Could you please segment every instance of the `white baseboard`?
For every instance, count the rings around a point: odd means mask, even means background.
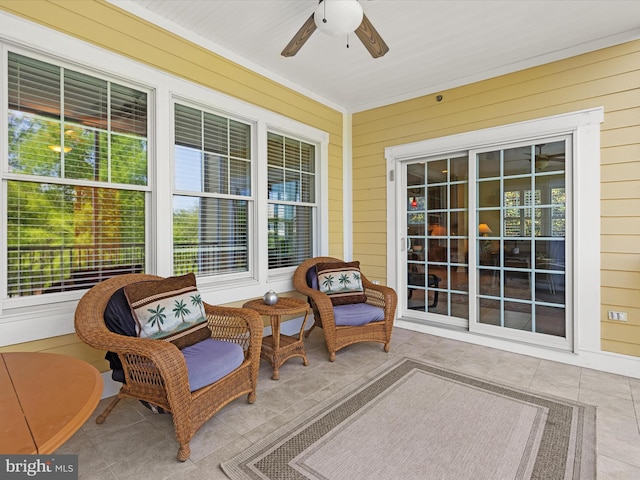
[[[394,326],[418,332],[498,349],[548,360],[635,378],[640,378],[640,358],[614,353],[602,351],[592,351],[582,350],[575,353],[508,341],[502,339],[480,335],[465,331],[415,323],[407,320],[397,319]]]
[[[110,397],[117,395],[122,384],[113,380],[111,376],[113,371],[109,370],[101,373],[103,381],[103,390],[102,399]]]

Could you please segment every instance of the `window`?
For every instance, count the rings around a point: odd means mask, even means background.
[[[175,174],[175,188],[173,200],[173,262],[175,275],[192,272],[200,276],[244,272],[250,269],[249,253],[250,241],[250,210],[253,206],[251,187],[251,125],[185,105],[175,104],[175,138],[174,142]]]
[[[536,236],[542,235],[542,230],[546,228],[549,221],[542,216],[553,217],[550,236],[564,236],[565,228],[565,192],[564,181],[559,174],[564,167],[564,142],[552,142],[504,150],[505,174],[510,176],[509,180],[505,181],[504,202],[504,221],[505,237],[516,237],[529,236],[533,231]],[[527,171],[513,165],[523,164],[523,157],[533,169],[539,179],[546,175],[547,182],[536,182],[534,191],[530,180],[526,175]],[[536,207],[543,203],[552,205],[551,210],[543,210]],[[536,158],[532,166],[531,158]]]
[[[268,263],[270,269],[296,266],[306,259],[313,256],[313,235],[316,206],[315,189],[315,166],[316,146],[274,133],[268,133]]]
[[[145,237],[145,212],[147,184],[148,145],[147,122],[147,93],[125,85],[18,54],[8,52],[8,167],[4,169],[3,180],[7,193],[7,297],[20,297],[87,288],[113,274],[144,271],[146,258]]]

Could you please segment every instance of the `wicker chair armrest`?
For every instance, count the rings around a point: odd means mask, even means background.
[[[259,358],[263,335],[264,325],[262,318],[258,313],[250,309],[231,307],[216,306],[204,303],[205,312],[207,316],[208,326],[211,333],[211,338],[232,342],[241,345],[247,354],[249,359],[254,358]]]
[[[326,294],[315,289],[307,287],[308,288],[301,288],[297,291],[306,295],[310,298],[313,309],[317,311],[322,323],[325,327],[334,328],[335,326],[335,319],[333,309],[333,305],[329,296]]]
[[[112,344],[105,349],[121,355],[139,355],[147,358],[153,363],[166,363],[165,358],[183,358],[178,348],[170,342],[161,340],[126,336],[115,334],[115,336],[119,337],[119,341]]]
[[[103,348],[118,354],[123,366],[128,387],[135,390],[136,383],[142,386],[155,383],[154,378],[160,377],[166,388],[167,397],[171,403],[175,401],[180,402],[187,402],[190,394],[186,361],[178,348],[170,342],[136,337],[129,337],[109,332],[109,336],[115,337],[112,341],[104,344]]]
[[[169,342],[146,338],[121,335],[108,330],[102,321],[82,322],[83,318],[88,315],[93,318],[102,318],[103,307],[95,307],[100,313],[89,310],[86,306],[82,311],[77,309],[75,317],[76,335],[85,343],[98,350],[110,351],[118,354],[124,364],[128,362],[127,356],[139,356],[147,358],[153,364],[165,365],[168,369],[183,368],[186,375],[186,364],[177,347]],[[161,371],[163,367],[158,367]]]
[[[397,303],[397,294],[392,288],[385,286],[372,283],[365,279],[363,283],[364,290],[367,297],[367,303],[382,308],[386,310],[388,306],[395,306]]]
[[[132,336],[127,336],[112,332],[105,327],[104,324],[94,324],[92,328],[87,328],[82,324],[78,325],[76,321],[76,335],[84,342],[96,349],[100,350],[111,351],[117,353],[135,353],[139,350],[146,351],[154,349],[158,340],[151,339]]]
[[[138,339],[140,343],[132,348],[131,347],[119,346],[110,350],[119,354],[121,358],[125,357],[122,365],[129,362],[126,357],[133,356],[138,356],[147,358],[153,364],[162,372],[165,368],[168,371],[180,370],[183,369],[186,373],[186,363],[183,356],[178,348],[170,342],[161,340]]]
[[[263,338],[264,324],[262,318],[258,312],[250,309],[233,307],[214,306],[205,303],[204,305],[211,337],[217,339],[237,343],[244,349],[245,361],[250,362],[250,380],[254,389],[254,393],[250,394],[250,404],[255,398],[255,390],[259,372],[261,347]]]
[[[309,297],[312,297],[314,293],[322,293],[315,289],[312,288],[307,285],[305,280],[305,282],[300,282],[294,283],[294,288],[300,293]]]

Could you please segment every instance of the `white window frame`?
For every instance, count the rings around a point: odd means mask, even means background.
[[[313,221],[314,229],[312,241],[312,252],[316,252],[316,255],[321,255],[319,245],[328,243],[327,231],[326,227],[322,229],[322,234],[319,234],[319,225],[318,220],[320,217],[320,198],[326,198],[326,192],[323,196],[321,192],[322,183],[320,177],[321,166],[328,163],[325,161],[321,161],[321,153],[326,151],[317,140],[306,138],[291,132],[276,128],[267,128],[267,134],[270,133],[283,136],[283,137],[309,144],[315,145],[315,156],[314,160],[315,172],[314,179],[315,177],[315,196],[314,201],[309,203],[299,202],[292,202],[296,205],[300,205],[310,207],[313,212]],[[269,269],[267,264],[269,277],[273,279],[286,277],[293,274],[295,267],[286,267]],[[264,194],[267,202],[267,208],[271,202],[268,198],[268,187]],[[326,243],[322,243],[323,234]],[[268,179],[268,170],[265,173]],[[326,186],[327,182],[323,182]]]
[[[203,300],[215,304],[237,302],[263,295],[268,289],[283,292],[292,291],[292,270],[274,273],[268,271],[267,254],[267,184],[267,130],[279,131],[318,145],[317,170],[317,195],[318,209],[316,254],[324,254],[328,249],[328,154],[329,136],[327,132],[167,73],[37,24],[1,11],[0,20],[3,27],[0,33],[0,104],[6,105],[7,93],[6,77],[7,61],[6,48],[21,49],[23,54],[56,63],[64,62],[74,69],[96,75],[102,73],[113,80],[144,86],[155,94],[149,98],[153,114],[147,121],[153,136],[149,141],[149,185],[151,190],[147,210],[147,272],[163,276],[172,276],[172,215],[167,215],[172,209],[173,173],[173,122],[172,99],[177,97],[255,124],[255,161],[252,190],[257,202],[252,228],[255,235],[251,256],[254,267],[250,276],[220,283],[210,276],[198,280]],[[16,308],[0,297],[0,347],[73,333],[73,317],[77,302],[84,290],[62,294],[50,294],[34,300],[34,296]],[[0,224],[0,247],[6,256],[6,191],[0,182],[1,217]],[[6,261],[0,263],[1,288],[6,292]],[[7,127],[6,111],[0,115],[0,134],[6,137]],[[7,163],[8,149],[3,140],[0,155],[0,162]]]
[[[403,201],[403,192],[395,178],[397,172],[401,172],[402,163],[413,159],[443,155],[449,152],[468,151],[491,147],[497,145],[533,140],[540,137],[572,135],[573,204],[574,208],[572,220],[573,242],[573,257],[578,260],[573,264],[573,298],[566,301],[573,304],[574,330],[571,348],[572,352],[600,350],[600,215],[600,125],[604,118],[604,108],[598,107],[590,109],[428,140],[386,148],[388,197],[387,208],[389,212],[398,211]],[[396,215],[388,215],[387,228],[387,283],[400,291],[406,286],[399,267],[403,262],[406,246],[400,218]],[[406,307],[406,300],[400,296],[398,311],[402,312]],[[434,331],[427,327],[420,331]],[[471,225],[475,219],[470,218]],[[468,336],[473,333],[463,333]]]
[[[61,303],[79,299],[85,291],[83,290],[10,298],[6,298],[8,273],[6,269],[8,245],[6,233],[8,229],[6,214],[8,201],[7,194],[4,190],[6,181],[13,180],[38,183],[50,183],[83,186],[100,189],[112,188],[145,192],[145,204],[147,211],[145,215],[145,268],[148,272],[154,267],[150,263],[152,258],[148,243],[149,233],[153,228],[149,221],[149,208],[153,192],[153,178],[150,173],[152,168],[152,147],[155,143],[154,133],[150,125],[154,112],[154,90],[143,83],[125,80],[114,76],[100,69],[94,69],[61,60],[36,51],[32,51],[17,47],[0,44],[1,57],[0,68],[3,79],[7,78],[8,53],[12,52],[110,82],[133,88],[147,94],[147,144],[148,148],[147,159],[147,185],[127,185],[104,182],[95,183],[88,180],[59,177],[52,178],[8,172],[8,145],[6,141],[1,142],[4,148],[1,154],[0,192],[2,193],[2,224],[1,231],[2,263],[0,285],[0,301],[2,305],[2,311],[17,311],[22,308]],[[7,110],[3,110],[0,125],[2,138],[7,139]],[[0,95],[0,105],[7,105],[8,89],[6,85]]]
[[[260,253],[260,247],[256,241],[256,210],[258,205],[256,193],[257,181],[257,153],[262,147],[257,142],[257,121],[234,114],[218,110],[214,107],[204,104],[200,101],[193,99],[189,99],[173,94],[171,102],[171,110],[172,128],[170,140],[172,149],[171,154],[171,172],[172,176],[171,189],[171,217],[173,213],[173,198],[183,192],[175,189],[175,182],[173,177],[175,172],[175,131],[173,122],[175,118],[175,105],[179,104],[228,119],[242,122],[251,126],[251,195],[243,198],[248,204],[248,220],[247,231],[249,239],[248,248],[248,271],[225,274],[198,276],[198,284],[200,289],[204,284],[213,287],[231,284],[240,285],[247,281],[253,281],[257,280],[255,260]],[[171,242],[172,246],[171,253],[173,257],[173,220],[171,219]],[[171,263],[173,272],[173,260]]]

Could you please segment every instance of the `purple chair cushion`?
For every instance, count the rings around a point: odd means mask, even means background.
[[[230,373],[239,367],[244,360],[244,352],[241,346],[235,343],[211,339],[207,339],[193,345],[183,348],[181,351],[185,358],[187,366],[190,391],[194,391],[211,384]]]
[[[385,314],[383,309],[375,306],[364,303],[355,303],[357,304],[338,305],[333,307],[335,322],[336,326],[358,326],[365,325],[371,322],[384,320]]]

